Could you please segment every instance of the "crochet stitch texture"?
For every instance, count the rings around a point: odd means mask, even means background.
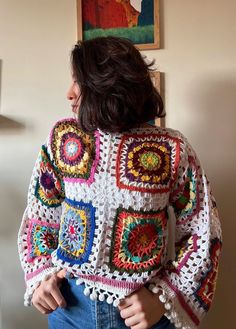
[[[120,300],[149,282],[149,289],[156,293],[160,291],[160,300],[165,303],[166,315],[178,328],[196,328],[211,305],[215,289],[221,243],[221,231],[217,209],[208,181],[193,150],[184,136],[177,131],[152,126],[133,129],[125,133],[106,133],[98,130],[93,134],[87,134],[81,131],[76,120],[71,118],[61,120],[55,124],[46,143],[42,147],[34,168],[29,189],[27,207],[24,214],[18,238],[19,252],[26,283],[25,304],[30,305],[33,292],[46,277],[63,268],[77,278],[77,284],[85,283],[84,293],[92,299],[104,300],[117,306]]]

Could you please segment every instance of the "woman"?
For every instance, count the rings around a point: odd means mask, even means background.
[[[42,314],[49,314],[49,328],[100,328],[165,329],[197,327],[212,303],[217,273],[219,252],[221,248],[221,231],[216,207],[208,182],[195,153],[184,136],[175,130],[151,126],[147,122],[163,115],[163,103],[150,78],[150,65],[146,64],[140,53],[128,40],[114,37],[103,37],[77,43],[72,51],[71,60],[73,81],[67,95],[77,119],[62,119],[54,125],[47,141],[42,147],[34,169],[29,191],[28,202],[19,234],[19,251],[27,287],[25,298],[26,305],[33,304]]]

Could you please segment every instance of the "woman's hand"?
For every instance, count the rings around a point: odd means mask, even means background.
[[[46,280],[41,282],[39,286],[34,292],[32,300],[32,304],[43,314],[48,314],[52,312],[58,308],[59,307],[64,307],[66,306],[66,302],[60,291],[60,287],[61,281],[65,278],[66,272],[64,269],[54,274]]]
[[[154,294],[146,288],[142,286],[142,288],[124,299],[119,305],[118,308],[119,308],[121,317],[125,320],[125,324],[132,329],[147,329],[149,328],[158,322],[165,312],[164,304],[160,302],[157,294]]]

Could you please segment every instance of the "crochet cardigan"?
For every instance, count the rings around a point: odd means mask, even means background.
[[[86,134],[80,129],[76,120],[70,118],[61,120],[55,124],[46,143],[43,145],[34,168],[29,189],[27,207],[24,214],[18,237],[19,252],[26,283],[25,304],[30,305],[33,292],[43,279],[65,267],[68,273],[77,278],[77,284],[85,283],[84,293],[94,300],[104,300],[117,306],[120,300],[145,284],[155,293],[160,292],[159,298],[165,305],[166,315],[177,328],[196,328],[212,303],[217,276],[219,254],[221,247],[221,230],[216,205],[207,180],[194,151],[184,136],[175,130],[151,126],[143,128],[136,128],[124,133],[108,133],[98,130],[92,134]]]

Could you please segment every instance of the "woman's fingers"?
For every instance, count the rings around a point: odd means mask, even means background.
[[[61,293],[60,289],[58,287],[56,288],[51,291],[51,295],[55,301],[57,305],[57,306],[62,308],[66,307],[66,302],[62,294]]]
[[[42,281],[38,288],[35,290],[32,298],[32,302],[35,307],[42,313],[44,314],[48,314],[55,310],[59,307],[64,307],[66,306],[66,302],[60,291],[59,286],[65,275],[65,271],[60,271],[56,275],[52,275],[49,279],[48,277],[45,281]]]
[[[52,310],[45,309],[44,307],[39,304],[34,306],[38,309],[39,312],[45,315],[52,313]]]
[[[124,320],[126,325],[132,329],[146,329],[150,328],[153,324],[157,323],[165,312],[164,306],[163,305],[156,296],[144,287],[143,287],[127,297],[120,303],[119,308],[121,316]]]
[[[132,307],[130,306],[125,308],[124,307],[121,311],[120,309],[120,314],[123,319],[125,319],[133,316],[135,313]]]
[[[57,309],[59,305],[58,304],[56,300],[54,298],[52,294],[52,291],[51,294],[45,295],[44,299],[41,299],[40,304],[45,307],[48,308],[48,309],[53,311]]]
[[[133,316],[125,319],[125,322],[126,326],[131,327],[141,324],[142,322],[143,315],[141,314],[136,314]]]
[[[42,303],[34,302],[33,303],[33,304],[38,311],[43,314],[50,314],[50,313],[54,311],[52,310],[50,310],[48,304],[47,307],[45,302]]]
[[[38,299],[35,301],[33,303],[34,306],[38,305],[43,306],[41,307],[48,310],[48,311],[52,310],[51,311],[53,310],[47,302],[46,299],[40,298],[42,299]]]
[[[64,279],[66,275],[67,271],[66,269],[64,269],[60,270],[60,271],[56,273],[56,277],[59,279]]]
[[[48,301],[55,308],[54,303],[56,303],[56,308],[59,307],[64,307],[67,305],[66,304],[65,300],[60,291],[59,286],[64,277],[62,274],[61,278],[58,274],[60,273],[57,273],[57,274],[53,276],[47,281],[45,283],[42,288],[42,289],[41,295],[43,295],[43,297],[47,299],[48,296],[50,296],[48,300]]]
[[[48,296],[39,290],[39,288],[35,290],[32,300],[32,304],[43,314],[47,314],[51,312],[55,309],[57,308],[55,300],[54,303],[52,300],[50,303],[49,294]]]
[[[54,311],[55,310],[59,307],[65,307],[66,305],[66,303],[62,295],[61,294],[59,289],[54,288],[48,293],[43,292],[36,296],[35,297],[33,301],[33,304],[41,313],[46,314],[47,314]]]
[[[119,305],[118,306],[118,307],[120,311],[132,305],[132,300],[131,302],[130,297],[126,297],[125,299],[121,300]]]

